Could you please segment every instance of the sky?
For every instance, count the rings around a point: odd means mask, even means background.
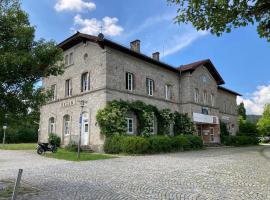
[[[129,46],[130,41],[137,39],[141,41],[141,52],[150,56],[153,52],[160,51],[161,61],[172,65],[176,67],[182,65],[209,58],[213,63],[225,81],[224,86],[243,95],[242,97],[238,97],[237,102],[244,102],[248,114],[262,114],[264,103],[270,103],[270,43],[259,37],[256,30],[256,26],[251,26],[235,29],[229,34],[225,33],[220,37],[213,35],[206,31],[198,31],[190,24],[178,24],[174,23],[177,7],[174,5],[169,5],[166,0],[138,0],[134,1],[118,0],[37,0],[22,0],[22,7],[29,15],[30,21],[36,28],[36,39],[44,38],[47,40],[53,40],[59,43],[77,31],[94,35],[102,32],[107,38],[126,46]]]

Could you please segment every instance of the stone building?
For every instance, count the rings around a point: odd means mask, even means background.
[[[168,108],[170,110],[188,114],[195,124],[197,129],[196,134],[203,138],[204,143],[220,143],[220,121],[226,123],[231,134],[235,134],[238,129],[237,119],[236,102],[237,93],[220,86],[225,83],[212,63],[209,59],[178,67],[178,68],[159,61],[159,52],[153,53],[152,58],[140,53],[140,41],[136,40],[130,43],[130,49],[105,38],[101,34],[97,37],[84,34],[78,32],[58,45],[64,50],[64,57],[65,71],[63,75],[55,77],[51,76],[42,80],[44,88],[53,92],[51,101],[41,108],[40,129],[39,142],[47,142],[49,132],[55,133],[60,136],[62,145],[66,145],[72,140],[78,141],[78,136],[80,132],[80,115],[82,112],[82,118],[81,141],[82,145],[89,145],[94,151],[102,151],[102,147],[104,142],[104,136],[100,134],[99,126],[96,121],[96,115],[97,111],[105,106],[107,102],[114,100],[126,100],[131,101],[140,100],[148,104],[152,104],[160,109]],[[130,114],[127,118],[128,134],[136,134],[136,116]],[[79,106],[82,100],[87,101],[84,107]],[[156,123],[152,132],[156,133]]]

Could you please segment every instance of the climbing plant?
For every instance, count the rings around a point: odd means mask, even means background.
[[[187,113],[183,114],[178,112],[175,112],[174,115],[174,123],[175,121],[174,128],[174,135],[184,135],[193,134],[193,133],[195,130],[194,124],[193,123],[189,117],[188,117]]]

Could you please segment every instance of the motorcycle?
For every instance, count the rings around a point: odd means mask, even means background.
[[[57,151],[57,146],[55,145],[49,145],[49,143],[38,143],[37,152],[39,155],[40,155],[46,152],[47,151],[51,151],[52,153],[56,153]]]

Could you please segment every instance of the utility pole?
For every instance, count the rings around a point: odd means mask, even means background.
[[[87,103],[87,101],[83,100],[78,101],[80,102],[81,109],[80,118],[80,127],[78,143],[77,156],[78,159],[80,159],[80,152],[81,140],[81,136],[83,121],[82,117],[83,113],[83,109]]]
[[[3,128],[3,133],[4,131],[3,138],[3,146],[5,143],[6,134],[7,124],[7,116],[9,115],[5,114]]]

